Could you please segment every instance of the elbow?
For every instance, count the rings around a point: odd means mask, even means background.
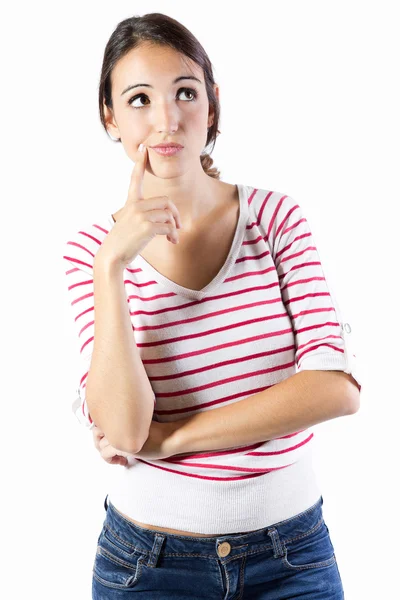
[[[88,392],[86,392],[86,401],[92,419],[104,434],[110,445],[118,451],[130,454],[136,454],[141,450],[148,437],[153,411],[153,399],[150,405],[151,409],[145,417],[143,414],[140,424],[136,418],[130,418],[125,415],[118,420],[114,419],[117,415],[113,414],[114,420],[110,415],[99,409],[99,402],[92,402],[93,397],[88,398]],[[136,426],[127,428],[125,424],[131,421],[135,422]]]
[[[121,431],[111,431],[109,426],[110,425],[106,423],[103,428],[100,423],[99,427],[103,432],[110,445],[118,451],[125,453],[132,454],[139,453],[144,443],[145,442],[140,443],[137,438],[133,440],[132,437],[125,437],[121,433]]]
[[[110,430],[110,424],[106,421],[103,426],[101,419],[94,419],[94,420],[97,426],[103,431],[106,438],[111,446],[116,450],[124,453],[133,454],[140,452],[148,436],[142,441],[137,436],[134,440],[132,437],[124,437],[120,431]]]
[[[358,388],[356,388],[352,393],[347,403],[347,414],[350,415],[357,413],[360,408],[360,393]]]
[[[128,454],[135,454],[139,452],[140,452],[141,448],[142,448],[143,444],[139,445],[139,444],[132,443],[132,441],[123,441],[119,436],[119,438],[115,440],[115,442],[112,441],[107,438],[112,446],[117,450]]]
[[[361,388],[357,381],[353,378],[351,374],[345,374],[347,380],[346,395],[347,400],[346,403],[346,414],[350,415],[356,413],[360,408],[360,392]]]
[[[138,453],[141,449],[144,443],[140,444],[130,438],[127,439],[122,436],[120,432],[111,431],[109,421],[107,420],[103,423],[103,418],[94,410],[90,408],[89,402],[87,402],[91,417],[96,425],[104,434],[110,445],[118,451],[130,454]]]
[[[140,429],[140,432],[128,433],[128,435],[125,431],[125,436],[122,434],[121,436],[121,430],[115,432],[110,433],[110,437],[106,436],[112,446],[118,450],[126,453],[133,454],[139,453],[148,438],[151,421],[150,420],[150,424],[145,428],[145,437],[143,437],[143,429]]]
[[[354,414],[360,409],[360,387],[359,385],[352,375],[340,370],[336,370],[332,371],[323,371],[325,378],[325,373],[329,373],[330,378],[333,373],[336,380],[333,380],[332,388],[334,391],[335,405],[337,408],[339,416],[342,416]]]

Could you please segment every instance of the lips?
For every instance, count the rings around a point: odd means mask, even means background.
[[[182,148],[184,147],[180,144],[176,143],[162,143],[155,146],[151,146],[151,148],[155,149],[156,148]]]
[[[161,156],[173,156],[177,154],[181,151],[183,150],[183,146],[177,145],[178,146],[173,146],[169,145],[171,146],[161,146],[151,147],[151,149]]]

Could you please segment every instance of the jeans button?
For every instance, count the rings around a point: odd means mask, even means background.
[[[223,543],[218,545],[218,555],[221,557],[225,557],[230,553],[231,549],[231,547],[229,543],[227,542],[223,542]]]

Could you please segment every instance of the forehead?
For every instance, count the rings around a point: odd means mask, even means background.
[[[147,83],[155,87],[159,85],[171,85],[174,78],[183,75],[194,75],[204,82],[204,77],[202,68],[189,58],[176,50],[167,46],[158,46],[147,43],[142,43],[141,45],[131,50],[123,57],[118,61],[113,70],[112,77],[112,83],[116,91],[122,91],[126,86],[137,83]]]

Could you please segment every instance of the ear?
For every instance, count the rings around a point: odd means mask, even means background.
[[[213,123],[214,113],[213,107],[210,105],[209,116],[208,123],[208,127],[212,126]],[[216,96],[219,102],[219,86],[216,84],[213,85]]]
[[[112,110],[103,102],[104,113],[104,117],[108,133],[113,137],[119,139],[121,138],[121,133],[120,135],[119,129],[115,120],[114,114]]]

